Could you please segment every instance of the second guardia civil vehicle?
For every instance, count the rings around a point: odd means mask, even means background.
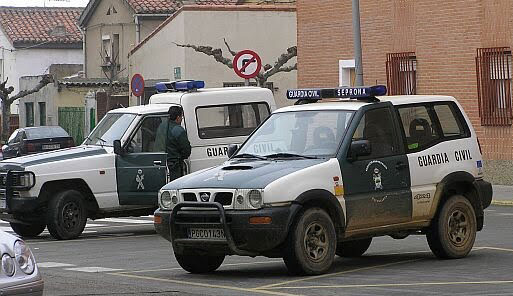
[[[334,262],[334,256],[360,256],[367,250],[373,237],[387,235],[399,239],[412,234],[425,234],[431,250],[439,258],[462,258],[471,251],[477,232],[483,228],[484,209],[490,205],[492,196],[491,184],[483,180],[483,162],[475,131],[459,104],[453,97],[428,95],[384,96],[386,89],[383,85],[366,88],[307,89],[288,90],[288,97],[302,103],[328,98],[340,99],[335,101],[311,104],[301,104],[276,110],[240,147],[229,147],[230,159],[220,166],[203,170],[178,179],[163,187],[159,194],[160,209],[154,214],[157,231],[172,243],[176,260],[185,270],[195,273],[214,271],[221,265],[226,255],[281,257],[292,274],[324,274]]]

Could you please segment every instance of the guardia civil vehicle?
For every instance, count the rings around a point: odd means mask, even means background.
[[[58,239],[70,239],[78,237],[83,231],[87,218],[121,217],[153,214],[157,206],[157,195],[160,188],[168,182],[166,160],[166,153],[155,148],[156,132],[159,125],[167,123],[168,110],[170,106],[181,105],[184,111],[183,126],[187,131],[192,150],[190,158],[185,161],[185,174],[216,165],[227,159],[228,144],[243,142],[247,137],[276,107],[272,92],[268,89],[249,87],[203,89],[205,83],[199,80],[157,84],[158,94],[151,96],[149,105],[116,109],[108,112],[82,144],[77,147],[39,154],[15,158],[0,162],[0,219],[8,221],[15,232],[24,237],[37,236],[47,227],[51,235]]]
[[[291,274],[323,274],[331,267],[335,256],[361,256],[368,248],[373,237],[387,235],[399,239],[415,234],[425,234],[432,252],[439,258],[462,258],[472,250],[477,231],[483,229],[484,209],[490,205],[492,196],[491,184],[483,180],[483,162],[475,131],[460,105],[453,97],[428,95],[385,96],[386,86],[358,88],[310,89],[288,90],[288,97],[297,100],[299,104],[277,110],[239,147],[229,146],[230,159],[219,166],[203,170],[177,179],[163,187],[159,194],[160,209],[155,212],[155,225],[159,233],[172,243],[174,254],[182,268],[193,273],[212,272],[221,265],[226,255],[282,257]],[[323,98],[336,98],[327,102],[306,104]]]

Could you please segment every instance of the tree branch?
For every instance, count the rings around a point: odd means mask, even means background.
[[[287,67],[283,68],[284,65],[292,58],[297,56],[297,46],[292,46],[287,49],[287,52],[281,55],[276,62],[273,67],[267,70],[262,74],[262,79],[266,80],[271,76],[279,72],[289,72],[293,70],[297,70],[297,62],[295,66]]]
[[[53,75],[49,74],[44,74],[46,75],[43,75],[39,83],[33,88],[29,90],[24,90],[13,96],[8,99],[10,101],[15,101],[15,100],[37,92],[44,87],[50,83],[53,83],[54,81]]]
[[[174,43],[176,46],[186,48],[191,48],[198,52],[211,56],[218,62],[223,64],[232,69],[233,69],[233,65],[232,60],[224,57],[222,51],[223,50],[219,48],[215,49],[210,46],[199,46],[188,44],[182,44]]]
[[[226,40],[226,38],[223,38],[223,40],[228,50],[232,55],[232,56],[236,56],[237,53],[231,49],[229,45]]]

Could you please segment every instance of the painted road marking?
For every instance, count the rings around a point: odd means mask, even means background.
[[[142,237],[157,236],[154,234],[147,234],[145,235],[121,236],[105,237],[98,238],[92,237],[81,237],[80,239],[70,240],[56,240],[52,241],[38,240],[36,241],[32,240],[28,240],[28,243],[31,245],[57,244],[72,243],[81,243],[91,241],[110,240],[115,239],[119,240],[120,239],[125,239],[138,238]]]
[[[152,224],[154,223],[153,220],[148,220],[130,219],[111,218],[107,218],[103,219],[99,219],[94,221],[103,222],[111,222],[118,223],[137,224]]]
[[[280,292],[272,291],[268,291],[259,289],[249,288],[244,288],[233,286],[217,285],[202,283],[191,282],[180,280],[165,279],[161,278],[152,277],[135,275],[123,273],[107,273],[110,275],[140,279],[173,283],[184,285],[196,286],[201,287],[221,289],[238,291],[242,292],[260,294],[272,295],[285,296],[297,296],[297,294],[284,293]]]
[[[326,285],[304,286],[285,286],[281,287],[267,288],[268,289],[315,289],[338,288],[358,288],[381,287],[390,287],[413,286],[427,286],[450,285],[469,285],[492,284],[513,284],[513,279],[508,281],[486,281],[464,282],[431,282],[409,283],[396,283],[374,284],[364,284],[342,285]]]
[[[264,264],[277,263],[283,263],[283,261],[281,260],[271,260],[269,261],[254,262],[236,263],[226,264],[222,264],[221,267],[232,266],[254,265]],[[119,274],[143,273],[162,271],[181,270],[183,270],[184,269],[180,267],[176,267],[174,268],[169,268],[157,269],[145,270],[131,271],[123,272],[119,272]]]
[[[486,249],[495,250],[502,251],[513,252],[513,249],[502,248],[494,247],[482,247],[482,249]]]
[[[343,274],[351,273],[359,271],[374,269],[391,266],[405,263],[409,263],[422,260],[423,259],[417,259],[407,260],[396,262],[379,265],[365,267],[349,270],[321,275],[317,276],[306,277],[299,279],[281,282],[273,284],[261,286],[256,288],[254,288],[258,290],[263,289],[269,289],[274,287],[281,286],[292,283],[315,280],[321,278],[331,277]]]
[[[87,223],[85,227],[87,228],[96,227],[104,227],[109,225],[103,224],[99,224]]]
[[[123,269],[106,268],[102,267],[78,267],[76,268],[65,268],[64,270],[80,272],[91,273],[110,272],[118,271],[122,271]]]
[[[38,265],[37,266],[41,268],[49,268],[64,267],[68,267],[75,266],[77,265],[64,263],[52,262],[40,262],[36,264]]]

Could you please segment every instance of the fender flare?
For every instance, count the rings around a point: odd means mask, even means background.
[[[447,195],[452,191],[450,190],[455,190],[465,195],[465,196],[470,202],[474,208],[476,215],[478,218],[483,216],[484,211],[481,199],[479,193],[480,191],[476,184],[476,180],[474,176],[467,172],[463,171],[458,171],[449,174],[443,178],[441,182],[438,184],[435,196],[437,204],[437,211],[441,207],[442,197]],[[461,187],[461,184],[466,184],[470,186],[466,189]]]
[[[340,203],[334,195],[330,192],[324,189],[313,189],[302,193],[298,196],[294,202],[304,207],[312,205],[317,205],[322,208],[325,209],[333,220],[337,233],[337,234],[341,234],[345,231],[346,223],[345,214]]]

